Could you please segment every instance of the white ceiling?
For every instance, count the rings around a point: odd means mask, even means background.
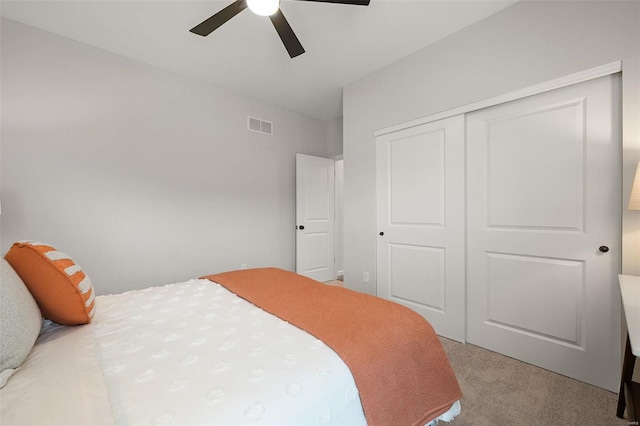
[[[289,57],[269,19],[255,15],[247,9],[205,38],[189,33],[189,29],[230,4],[234,0],[178,1],[138,0],[134,1],[95,1],[87,0],[9,1],[3,0],[0,4],[2,16],[122,55],[321,119],[331,121],[342,116],[342,87],[417,51],[514,3],[516,0],[484,1],[434,0],[372,0],[368,7],[313,2],[282,0],[281,9],[306,50],[305,54],[293,59]]]

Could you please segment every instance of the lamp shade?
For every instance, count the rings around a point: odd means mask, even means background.
[[[630,195],[628,207],[629,210],[640,210],[640,161],[638,164],[636,171],[635,176]]]

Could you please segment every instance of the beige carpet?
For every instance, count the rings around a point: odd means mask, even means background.
[[[441,337],[441,339],[463,391],[462,412],[450,425],[457,426],[469,425],[480,426],[507,426],[528,425],[545,426],[556,425],[560,426],[579,425],[605,426],[612,425],[628,426],[629,422],[616,417],[617,394],[607,391],[469,344],[464,345]]]

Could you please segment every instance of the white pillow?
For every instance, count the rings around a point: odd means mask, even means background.
[[[3,258],[0,262],[0,388],[4,387],[8,380],[24,361],[33,347],[41,329],[42,319],[40,311],[33,297],[23,282],[7,261]]]

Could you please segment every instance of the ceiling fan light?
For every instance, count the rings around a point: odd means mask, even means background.
[[[259,15],[264,16],[268,16],[272,15],[278,11],[279,7],[280,0],[247,0],[247,4],[250,10]]]

